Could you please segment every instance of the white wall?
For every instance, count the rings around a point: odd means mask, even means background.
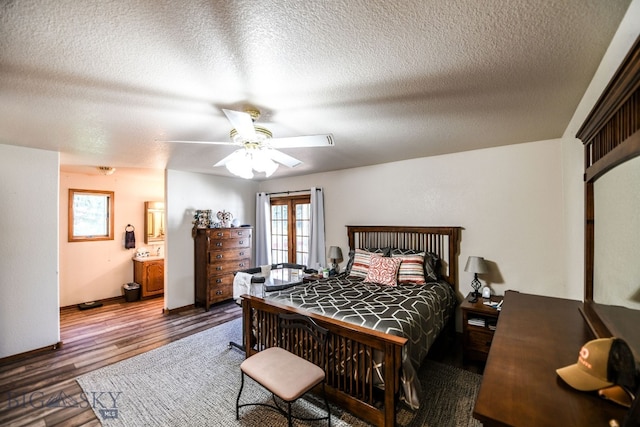
[[[567,260],[576,261],[566,253],[565,236],[568,232],[565,223],[567,210],[578,211],[579,198],[570,203],[564,199],[563,163],[574,164],[566,156],[582,155],[580,141],[551,140],[391,163],[374,166],[292,178],[269,180],[261,183],[260,190],[269,192],[303,189],[316,185],[325,189],[326,234],[327,246],[340,245],[345,253],[348,246],[345,225],[443,225],[463,227],[460,260],[460,297],[470,291],[471,274],[463,272],[467,257],[473,255],[482,256],[492,263],[493,271],[482,278],[500,295],[508,289],[537,294],[578,299],[582,297],[582,284],[579,275],[568,275],[566,271],[581,271],[582,265],[568,265]]]
[[[55,152],[5,145],[0,145],[0,233],[2,237],[0,241],[0,358],[56,344],[60,341],[58,299],[58,186],[59,154]]]
[[[563,203],[564,252],[566,257],[564,271],[564,283],[566,283],[566,291],[564,295],[567,298],[582,301],[584,296],[584,274],[585,270],[584,263],[585,242],[584,235],[584,183],[583,179],[584,165],[584,151],[582,142],[575,138],[567,138],[562,140],[562,179]]]
[[[125,227],[129,224],[135,227],[136,248],[146,247],[155,253],[156,248],[160,247],[162,253],[164,244],[148,245],[144,244],[144,201],[164,201],[164,170],[119,169],[112,175],[61,172],[60,180],[60,306],[63,307],[85,302],[121,296],[123,284],[133,281],[133,263],[131,259],[135,253],[135,249],[125,249],[124,244]],[[92,190],[114,191],[114,240],[78,242],[68,242],[68,192],[70,188]]]
[[[165,308],[174,309],[194,304],[194,251],[191,233],[194,212],[198,209],[211,209],[214,214],[222,209],[229,212],[243,224],[255,224],[255,195],[258,190],[258,183],[249,180],[218,177],[209,175],[166,170],[166,199],[167,225],[165,273]]]

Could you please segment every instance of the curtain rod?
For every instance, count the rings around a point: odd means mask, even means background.
[[[271,195],[286,194],[302,192],[309,192],[312,190],[310,189],[305,189],[301,190],[295,190],[285,191],[279,192],[265,193],[267,195]],[[320,188],[316,188],[316,191],[320,191],[322,189]]]

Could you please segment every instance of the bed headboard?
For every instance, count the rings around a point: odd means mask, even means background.
[[[456,291],[458,283],[458,269],[459,241],[462,228],[458,227],[387,226],[351,226],[347,225],[348,240],[350,249],[361,249],[375,247],[389,247],[422,251],[435,253],[442,260],[442,276]]]

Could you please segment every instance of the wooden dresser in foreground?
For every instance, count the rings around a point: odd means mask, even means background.
[[[582,345],[593,338],[579,310],[582,303],[578,301],[524,294],[508,291],[505,296],[497,327],[484,371],[482,383],[473,412],[474,417],[482,422],[485,427],[500,426],[609,426],[610,419],[615,419],[622,425],[626,409],[599,398],[595,392],[581,392],[573,389],[557,376],[554,370],[577,362],[579,352]]]
[[[193,229],[195,270],[195,306],[203,306],[207,312],[212,304],[233,298],[233,286],[234,272],[251,267],[252,237],[252,227],[239,227],[237,228],[219,228]]]

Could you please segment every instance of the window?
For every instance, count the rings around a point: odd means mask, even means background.
[[[106,191],[69,189],[68,242],[107,240],[114,240],[113,228],[114,214],[114,192]]]
[[[271,199],[271,254],[273,263],[284,263],[286,262],[307,265],[309,248],[310,224],[310,195],[302,195],[304,196],[280,197]]]

